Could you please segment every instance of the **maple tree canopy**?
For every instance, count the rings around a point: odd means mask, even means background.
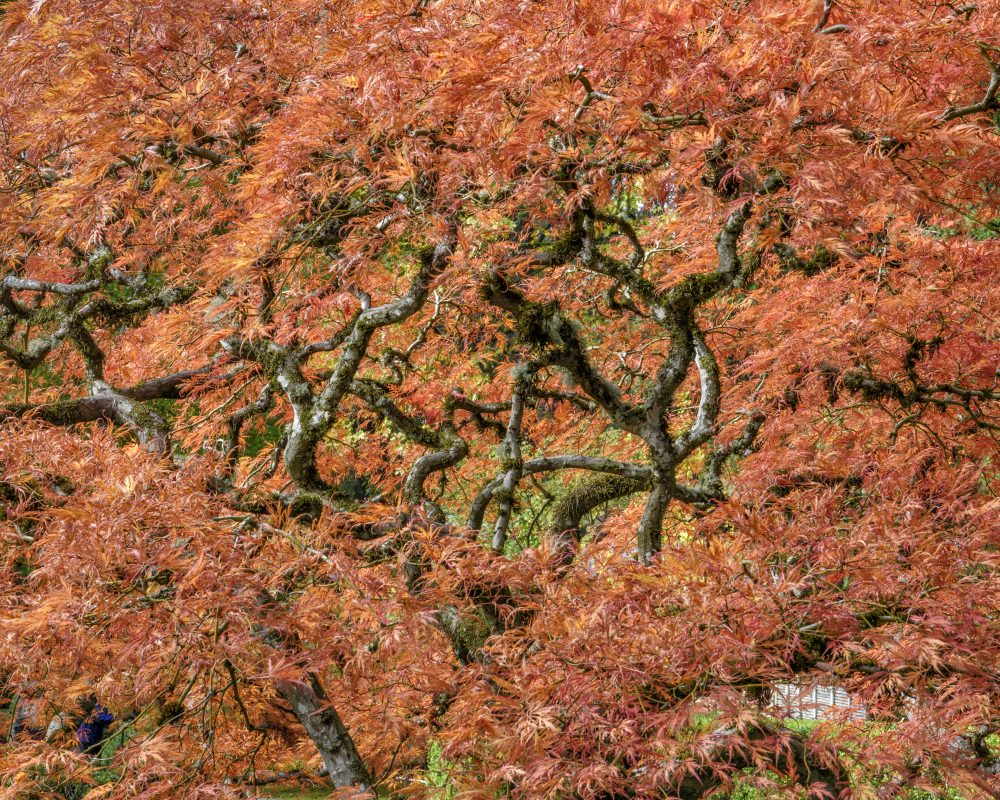
[[[239,797],[273,772],[321,767],[338,790],[386,797],[605,800],[712,797],[742,787],[788,797],[997,797],[1000,754],[1000,281],[1000,1],[725,0],[9,0],[0,4],[0,675],[7,701],[30,696],[44,718],[96,699],[117,719],[115,743],[97,763],[74,750],[71,731],[0,743],[0,798],[74,797],[79,787],[110,798]],[[808,726],[790,719],[789,692],[835,686],[854,704]]]

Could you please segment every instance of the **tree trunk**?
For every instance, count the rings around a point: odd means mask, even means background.
[[[648,564],[654,555],[660,551],[662,544],[662,529],[664,517],[672,496],[671,485],[661,480],[655,484],[648,498],[638,530],[638,557],[641,562]]]
[[[276,688],[280,695],[289,702],[293,711],[316,746],[324,762],[330,778],[336,787],[356,786],[365,789],[371,786],[372,780],[369,772],[358,753],[353,740],[316,677],[310,674],[302,682],[278,681]]]

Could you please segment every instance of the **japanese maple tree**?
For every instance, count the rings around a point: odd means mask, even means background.
[[[704,798],[746,783],[794,797],[909,796],[917,789],[986,798],[1000,792],[1000,513],[997,459],[1000,428],[1000,3],[695,0],[534,1],[434,0],[16,0],[0,4],[0,668],[8,696],[29,692],[50,716],[91,695],[117,715],[120,745],[98,766],[73,750],[72,731],[0,744],[0,797],[56,797],[75,781],[113,798],[226,797],[295,761],[319,765],[336,788],[391,797]],[[855,704],[808,728],[789,721],[788,691],[835,685]]]

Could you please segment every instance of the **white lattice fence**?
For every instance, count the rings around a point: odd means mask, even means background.
[[[849,709],[849,719],[862,720],[867,718],[867,711],[859,704],[842,688],[835,686],[814,685],[810,686],[799,686],[792,684],[778,684],[775,693],[775,704],[783,708],[788,716],[793,718],[819,720],[842,715],[844,709]]]

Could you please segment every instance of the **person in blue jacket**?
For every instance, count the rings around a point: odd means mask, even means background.
[[[84,715],[76,731],[77,751],[87,755],[99,755],[102,746],[108,734],[108,729],[115,718],[108,708],[98,703],[95,698],[88,698],[83,708]]]

